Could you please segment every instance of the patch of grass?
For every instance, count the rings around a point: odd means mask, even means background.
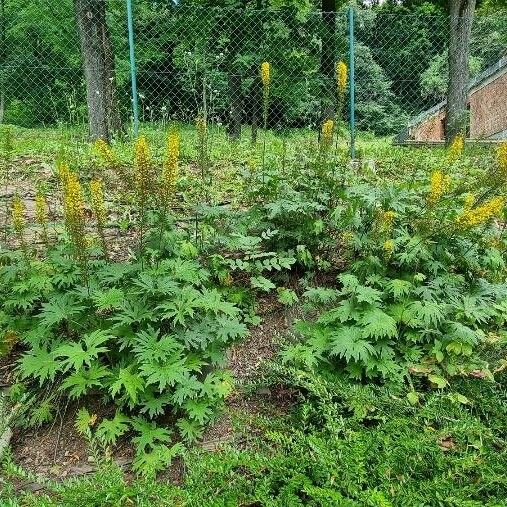
[[[128,481],[116,467],[107,466],[94,476],[50,486],[43,497],[14,492],[8,485],[4,485],[0,498],[14,505],[50,506],[177,505],[201,506],[256,505],[278,507],[306,505],[317,506],[454,506],[458,507],[503,506],[507,497],[507,439],[507,374],[501,371],[494,382],[482,379],[456,378],[450,390],[424,391],[418,403],[412,406],[402,386],[381,387],[352,384],[339,378],[326,378],[295,370],[282,369],[274,377],[279,381],[282,374],[285,382],[300,389],[302,401],[292,415],[284,420],[258,418],[252,427],[244,427],[250,444],[245,448],[231,447],[218,452],[193,451],[185,456],[187,471],[184,484],[177,487],[166,483],[142,480]]]

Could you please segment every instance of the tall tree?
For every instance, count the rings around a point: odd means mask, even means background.
[[[0,124],[4,123],[3,122],[5,107],[5,79],[4,75],[5,71],[4,67],[6,59],[6,33],[5,4],[5,0],[0,0]]]
[[[447,95],[447,112],[446,141],[450,142],[459,133],[465,129],[467,120],[468,89],[470,76],[470,40],[475,8],[476,0],[449,0],[449,9],[450,22],[449,31],[449,49],[448,53],[449,69]]]
[[[321,111],[322,121],[334,118],[335,114],[334,93],[335,88],[333,84],[335,74],[336,52],[336,0],[322,0],[321,6],[322,12],[323,31],[320,67],[320,71],[322,79],[322,102]]]
[[[121,127],[120,117],[116,92],[116,81],[113,49],[106,19],[106,0],[74,0],[74,6],[79,35],[86,85],[89,131],[91,138],[109,141],[114,133],[119,131]]]

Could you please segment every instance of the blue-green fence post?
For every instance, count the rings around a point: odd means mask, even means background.
[[[133,126],[134,136],[137,137],[139,130],[139,109],[138,104],[137,81],[137,74],[135,57],[134,40],[133,14],[132,5],[132,0],[126,0],[127,6],[127,17],[128,29],[129,51],[130,67],[131,81],[132,97],[133,119]]]
[[[350,111],[349,118],[350,140],[350,155],[351,159],[355,159],[355,60],[354,55],[355,51],[354,44],[354,8],[350,4],[348,12],[349,38],[349,103]]]

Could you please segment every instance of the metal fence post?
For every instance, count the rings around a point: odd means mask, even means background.
[[[352,5],[350,5],[348,11],[349,39],[349,101],[350,113],[349,117],[350,137],[350,155],[351,159],[355,159],[355,61],[354,54],[355,50],[354,45],[354,9]]]
[[[135,57],[134,42],[133,14],[132,11],[132,0],[126,0],[127,6],[128,39],[129,45],[130,72],[131,76],[132,101],[133,115],[133,123],[134,136],[137,137],[139,130],[139,111],[138,104],[137,81],[137,74]]]

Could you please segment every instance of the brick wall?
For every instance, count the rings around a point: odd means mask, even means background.
[[[419,141],[436,141],[443,140],[445,135],[444,130],[445,108],[444,108],[427,117],[420,123],[412,127],[409,132],[410,138]]]
[[[487,82],[479,88],[472,91],[470,98],[470,138],[486,138],[494,134],[507,130],[507,68],[502,74]]]

